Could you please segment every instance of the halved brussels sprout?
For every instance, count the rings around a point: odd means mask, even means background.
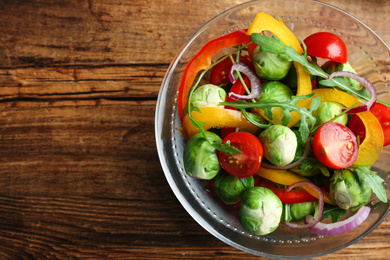
[[[192,95],[192,97],[191,102],[192,106],[200,108],[203,107],[218,107],[220,102],[224,102],[226,99],[226,95],[227,97],[226,91],[222,88],[218,86],[211,84],[205,84],[196,89]]]
[[[349,209],[353,211],[357,210],[366,204],[370,198],[372,192],[370,188],[366,185],[364,181],[359,180],[358,174],[353,171],[346,169],[335,170],[335,171],[331,179],[331,182],[329,194],[336,204],[341,208],[347,210]]]
[[[272,163],[278,166],[284,166],[292,162],[294,158],[296,152],[297,146],[297,140],[296,136],[293,131],[289,128],[285,126],[281,125],[272,125],[262,132],[259,137],[260,140],[263,145],[264,153],[264,157]]]

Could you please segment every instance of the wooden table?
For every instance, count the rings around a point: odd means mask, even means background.
[[[261,259],[226,245],[199,226],[182,207],[172,192],[162,171],[157,154],[154,135],[154,116],[156,100],[165,71],[181,45],[202,24],[217,14],[244,1],[236,0],[131,0],[125,1],[103,0],[22,1],[0,0],[0,259],[239,259]],[[350,12],[375,30],[386,42],[390,43],[390,30],[389,23],[390,2],[377,0],[327,0],[326,2]],[[368,236],[350,247],[317,259],[341,258],[346,259],[390,259],[390,219]]]

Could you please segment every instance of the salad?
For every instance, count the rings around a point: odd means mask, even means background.
[[[319,235],[335,235],[345,233],[361,224],[369,216],[370,208],[366,205],[373,193],[382,202],[387,203],[387,196],[382,179],[370,167],[379,157],[384,146],[390,145],[390,105],[377,99],[375,87],[366,79],[358,75],[349,63],[346,45],[338,36],[327,32],[314,33],[303,40],[295,36],[282,22],[265,13],[258,13],[248,30],[238,30],[209,41],[188,64],[183,74],[178,94],[178,109],[182,124],[181,132],[187,141],[184,149],[183,158],[186,173],[194,178],[207,181],[211,190],[225,203],[238,208],[238,217],[243,229],[255,235],[265,235],[274,231],[281,223],[293,229],[307,229]],[[352,216],[341,221],[341,216],[352,210]],[[221,50],[228,54],[217,57]],[[332,221],[321,222],[328,218]]]

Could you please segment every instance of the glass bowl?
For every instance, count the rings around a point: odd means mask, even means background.
[[[274,233],[263,236],[252,235],[242,229],[238,219],[237,209],[231,206],[226,206],[213,194],[204,187],[204,182],[189,177],[185,172],[182,158],[185,140],[180,133],[180,121],[177,109],[177,92],[184,69],[191,58],[200,50],[203,45],[212,39],[233,31],[247,28],[258,12],[264,12],[274,16],[279,16],[283,21],[295,34],[303,39],[314,32],[322,31],[334,33],[343,39],[347,46],[348,50],[349,61],[359,74],[369,79],[376,87],[379,99],[390,103],[390,84],[387,79],[390,78],[390,49],[377,34],[359,20],[342,10],[320,2],[305,0],[262,0],[248,2],[232,8],[218,15],[202,26],[186,41],[172,61],[163,80],[157,103],[155,119],[155,130],[158,153],[164,173],[171,188],[180,202],[190,215],[207,231],[224,242],[236,248],[255,255],[266,257],[284,259],[300,259],[324,255],[346,247],[356,242],[371,232],[384,221],[390,212],[389,204],[379,202],[374,195],[368,204],[372,208],[370,216],[363,224],[351,231],[341,235],[333,236],[319,236],[307,231],[292,230],[281,224]],[[385,147],[378,161],[373,165],[373,169],[384,179],[387,195],[390,201],[390,171],[389,148]]]

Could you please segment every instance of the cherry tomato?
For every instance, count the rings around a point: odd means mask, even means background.
[[[213,84],[219,86],[223,84],[230,84],[229,75],[228,77],[232,64],[233,64],[230,58],[227,58],[213,67],[212,67],[210,75],[210,81],[209,79],[210,84]],[[253,68],[253,65],[248,56],[244,55],[243,54],[240,58],[240,62],[242,62],[247,65]],[[232,55],[232,56],[235,61],[236,58],[236,54]]]
[[[234,93],[240,95],[244,95],[246,91],[240,79],[237,79],[235,83],[232,86],[229,92],[230,93]],[[246,85],[249,89],[251,88],[250,79],[245,76],[243,76],[244,81]],[[226,101],[226,102],[235,101],[234,99],[230,98],[229,94],[228,96],[227,94]],[[237,110],[236,108],[228,106],[225,106],[225,108],[230,109]]]
[[[318,160],[326,166],[330,168],[337,169],[346,168],[352,165],[356,161],[358,154],[358,145],[356,137],[352,131],[347,127],[341,124],[334,122],[329,122],[320,127],[315,134],[313,140],[313,150],[315,155]]]
[[[381,124],[384,136],[384,146],[389,145],[390,143],[390,108],[380,103],[373,103],[375,104],[371,107],[370,112],[377,118],[380,123]],[[352,116],[349,122],[348,126],[356,136],[359,136],[361,144],[364,141],[365,137],[365,127],[363,123],[360,118],[356,115],[352,115]]]
[[[230,145],[240,150],[243,153],[236,155],[230,155],[220,152],[218,154],[219,160],[221,165],[224,170],[233,175],[240,178],[244,178],[249,177],[255,174],[259,168],[263,157],[263,147],[259,139],[254,135],[250,133],[246,132],[235,132],[228,135],[223,139],[222,143],[224,144],[228,141],[230,141]]]
[[[306,38],[304,42],[307,48],[307,53],[308,55],[331,60],[336,62],[345,63],[347,62],[348,56],[347,52],[347,48],[343,40],[336,35],[328,32],[319,32],[311,35]]]

